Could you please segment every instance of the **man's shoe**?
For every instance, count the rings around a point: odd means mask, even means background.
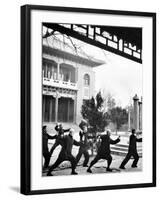
[[[48,171],[47,176],[53,176],[50,171],[49,173]]]
[[[79,174],[78,173],[74,171],[70,174],[75,175]]]
[[[89,167],[87,170],[88,173],[92,173],[91,169]]]
[[[127,169],[123,166],[118,167],[121,169]]]
[[[132,165],[131,167],[133,168],[137,168],[137,165]]]
[[[106,171],[112,172],[113,170],[110,168],[106,168]]]

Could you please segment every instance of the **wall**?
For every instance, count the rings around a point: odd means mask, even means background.
[[[94,84],[95,75],[92,67],[83,65],[81,64],[77,64],[78,70],[78,79],[77,86],[79,90],[78,89],[77,96],[77,115],[76,120],[77,124],[79,124],[82,118],[81,113],[81,106],[83,102],[84,96],[84,75],[87,74],[89,75],[90,79],[90,84],[88,88],[89,88],[89,97],[88,99],[92,97],[94,94],[95,82]]]
[[[19,148],[20,144],[20,104],[20,55],[20,10],[19,6],[23,4],[40,4],[66,6],[88,7],[106,9],[111,9],[145,11],[157,12],[158,14],[157,19],[160,18],[159,1],[157,0],[147,1],[142,1],[136,0],[132,1],[124,0],[118,1],[114,0],[110,1],[104,0],[95,1],[91,0],[86,1],[86,0],[77,1],[73,0],[44,0],[33,0],[23,1],[25,0],[18,1],[7,0],[1,1],[0,20],[1,29],[0,34],[1,65],[0,82],[0,89],[1,93],[0,104],[1,137],[0,144],[1,163],[0,168],[0,199],[15,200],[24,200],[28,199],[33,200],[39,200],[43,199],[48,200],[64,200],[106,199],[118,200],[127,199],[131,200],[136,199],[151,199],[158,200],[160,195],[160,155],[157,156],[157,175],[158,173],[157,182],[157,188],[130,189],[126,190],[117,190],[93,192],[77,193],[61,194],[47,195],[33,196],[27,197],[19,194],[19,189],[20,169],[19,165],[20,161],[20,152]],[[157,152],[160,152],[160,126],[158,123],[160,120],[160,112],[156,113],[158,118],[157,123],[158,128],[157,135]],[[157,112],[160,109],[160,101],[158,93],[157,105]],[[160,41],[158,37],[157,41],[158,49],[157,55],[160,55],[159,48]],[[160,76],[157,79],[157,86],[160,86]],[[160,35],[159,21],[158,23],[158,29],[157,36]],[[157,75],[160,75],[159,69],[157,67]],[[159,56],[157,66],[159,67]]]

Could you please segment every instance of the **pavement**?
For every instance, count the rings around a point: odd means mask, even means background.
[[[138,166],[137,168],[131,168],[131,165],[133,161],[133,159],[129,160],[125,167],[127,169],[123,170],[120,170],[119,167],[121,163],[124,158],[123,156],[112,155],[113,160],[112,161],[111,165],[110,167],[114,170],[111,172],[106,172],[107,161],[102,159],[103,160],[99,160],[92,168],[92,172],[95,174],[96,173],[116,173],[129,172],[133,172],[142,171],[142,158],[139,159]],[[70,175],[71,171],[71,166],[69,161],[64,161],[64,162],[60,164],[60,166],[53,170],[52,174],[55,176],[66,175]],[[76,172],[79,174],[83,175],[84,174],[91,174],[87,172],[86,173],[87,167],[83,167],[83,164],[84,157],[82,156],[76,168]],[[51,157],[50,166],[54,163],[58,156],[61,147],[57,147],[53,153],[53,156]],[[75,157],[79,149],[76,147],[74,147],[72,152]],[[94,159],[94,156],[90,156],[89,163]],[[46,174],[48,170],[47,170],[42,173],[43,176],[46,176]]]
[[[124,170],[120,170],[119,167],[121,163],[124,158],[124,156],[116,155],[112,155],[113,160],[112,161],[111,165],[110,167],[114,170],[111,172],[106,172],[107,161],[105,160],[101,160],[95,164],[92,168],[92,172],[95,174],[96,173],[118,173],[133,172],[142,171],[142,158],[139,159],[138,166],[137,168],[131,168],[131,165],[133,161],[133,159],[129,160],[129,162],[125,165],[126,169]],[[60,164],[60,166],[53,170],[52,174],[55,176],[66,175],[70,175],[71,171],[71,166],[69,161],[64,161],[64,162]],[[86,173],[87,167],[83,167],[83,164],[84,157],[82,156],[76,168],[76,172],[79,174],[91,174],[87,172]],[[58,156],[61,149],[61,146],[58,146],[54,151],[51,158],[50,162],[50,166],[55,162]],[[45,124],[47,125],[48,133],[52,135],[56,134],[55,133],[54,126],[53,122],[52,124]],[[74,140],[75,138],[78,142],[79,140],[79,136],[78,131],[79,133],[79,127],[75,127],[77,126],[74,127],[75,131]],[[72,152],[73,156],[76,156],[78,152],[79,147],[75,146],[73,146]],[[122,144],[126,144],[128,141],[128,140],[125,132],[125,136],[124,138],[122,132],[121,134],[122,138],[121,142]],[[49,149],[51,148],[54,143],[54,140],[49,140],[49,144],[48,145]],[[95,155],[91,156],[90,155],[89,163],[94,159]],[[44,170],[42,174],[45,177],[48,170]],[[70,126],[67,124],[63,126],[65,127],[64,128],[72,127],[74,125]],[[118,136],[112,135],[112,137],[113,139],[117,137]]]

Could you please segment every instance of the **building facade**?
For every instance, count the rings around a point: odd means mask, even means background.
[[[98,66],[104,64],[103,62],[80,55],[73,51],[67,49],[64,44],[59,46],[60,42],[58,40],[57,43],[54,40],[54,45],[49,45],[43,40],[42,57],[42,74],[43,84],[42,89],[43,93],[42,102],[42,114],[43,122],[64,122],[79,123],[82,118],[81,115],[81,108],[83,101],[91,98],[95,93],[95,73],[93,70],[93,68]]]

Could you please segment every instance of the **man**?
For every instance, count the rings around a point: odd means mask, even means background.
[[[132,129],[132,133],[129,140],[129,145],[128,152],[125,158],[121,164],[119,168],[121,169],[125,169],[125,166],[132,156],[133,156],[134,160],[131,166],[132,168],[136,168],[137,167],[138,159],[139,161],[139,156],[137,152],[137,147],[136,142],[142,142],[142,138],[137,138],[135,134],[135,129]]]
[[[82,127],[82,131],[81,129],[79,133],[80,138],[80,142],[83,144],[80,146],[77,156],[76,157],[77,164],[78,163],[82,156],[83,155],[84,155],[84,159],[85,158],[83,163],[83,167],[88,167],[88,165],[87,165],[89,160],[88,145],[87,129],[87,126],[86,125]]]
[[[55,136],[50,136],[47,132],[47,126],[43,126],[42,128],[43,138],[42,137],[43,141],[43,155],[45,160],[43,169],[47,168],[49,164],[50,160],[50,153],[48,147],[48,139],[54,139],[57,137]]]
[[[110,137],[110,130],[107,130],[105,135],[101,135],[100,137],[101,141],[100,145],[98,149],[96,157],[94,158],[90,164],[89,169],[88,167],[87,172],[92,173],[91,168],[91,167],[101,159],[106,159],[108,164],[106,170],[107,171],[112,171],[112,169],[110,167],[112,160],[112,158],[110,148],[110,144],[118,144],[116,143],[120,142],[120,135],[116,140],[112,140]]]
[[[82,119],[79,125],[80,129],[83,130],[83,127],[87,127],[88,129],[88,122],[84,119]]]
[[[53,169],[57,168],[63,161],[67,160],[71,162],[71,166],[72,170],[71,174],[77,175],[76,174],[78,173],[75,171],[76,165],[76,160],[74,156],[72,154],[72,146],[74,145],[79,146],[82,144],[78,142],[73,139],[74,130],[70,128],[69,135],[65,135],[60,139],[60,143],[62,146],[62,148],[57,159],[54,164],[50,167],[48,172],[47,175],[48,176],[52,176],[52,173],[50,173],[54,170]]]
[[[56,147],[60,144],[60,140],[62,136],[63,137],[65,132],[69,132],[70,129],[63,129],[63,128],[62,124],[57,124],[55,127],[56,132],[57,130],[57,137],[55,142],[52,147],[50,151],[50,156],[51,156]]]

